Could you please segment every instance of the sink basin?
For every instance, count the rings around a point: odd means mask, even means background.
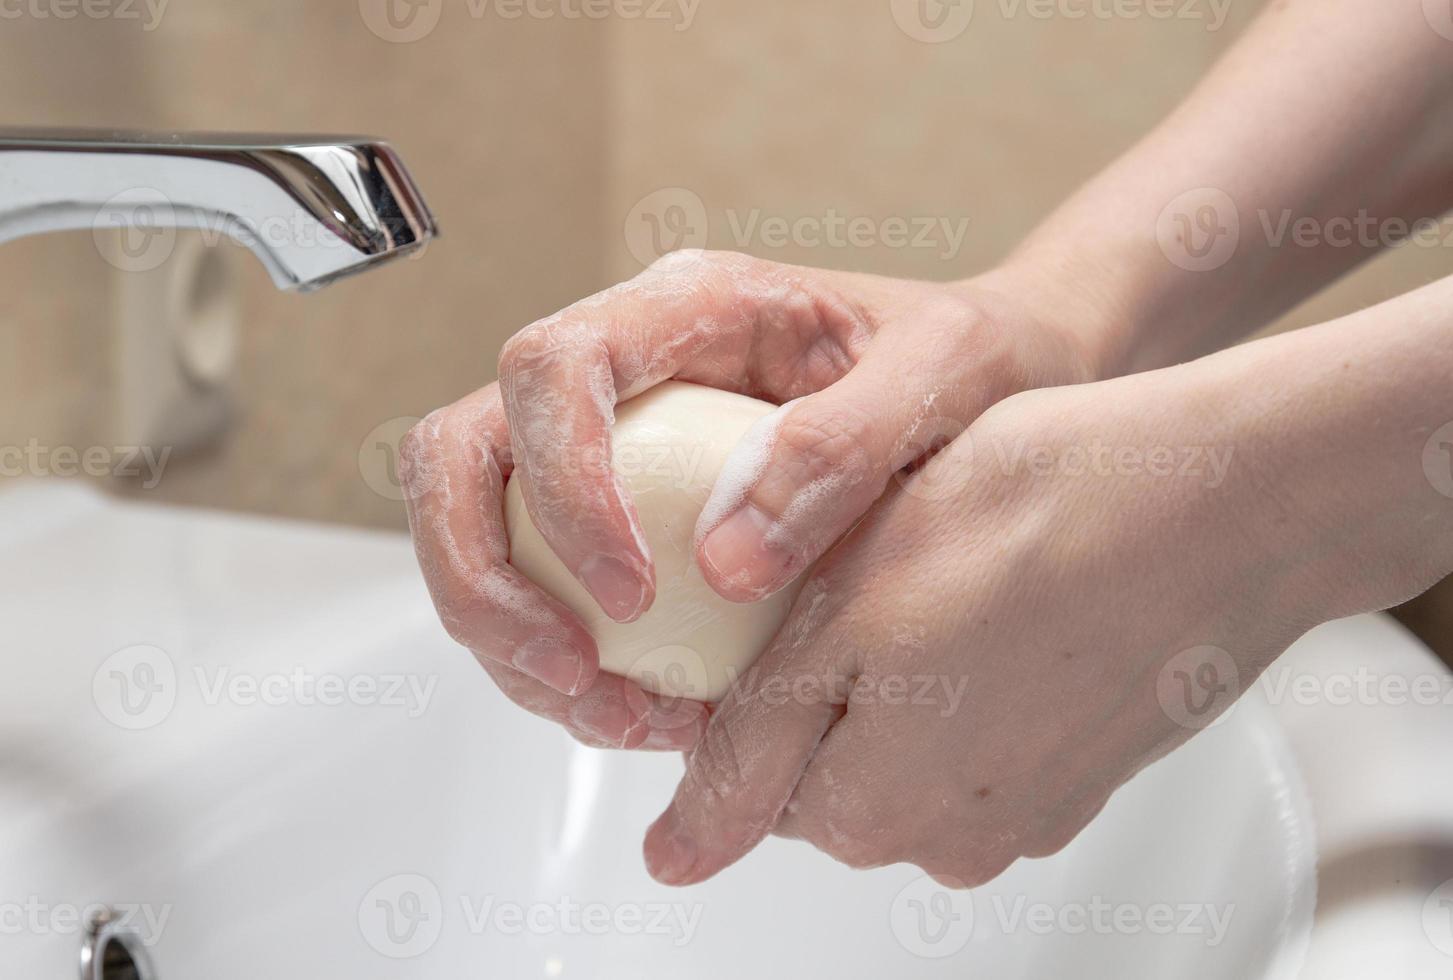
[[[702,886],[678,892],[652,883],[641,865],[640,838],[680,775],[680,758],[591,751],[510,705],[436,623],[404,537],[114,501],[75,484],[18,484],[0,494],[0,612],[7,636],[0,696],[0,956],[7,977],[73,978],[81,939],[76,919],[97,902],[119,909],[150,947],[158,978],[456,978],[465,976],[621,978],[766,976],[1275,978],[1364,976],[1376,965],[1397,977],[1448,976],[1453,964],[1453,921],[1444,952],[1431,895],[1453,872],[1453,710],[1421,705],[1336,705],[1260,685],[1221,722],[1132,782],[1065,853],[1021,864],[974,893],[947,893],[908,866],[853,873],[799,843],[772,839],[740,865]],[[1387,619],[1367,616],[1314,630],[1280,665],[1299,676],[1375,663],[1382,671],[1445,675],[1429,653]]]

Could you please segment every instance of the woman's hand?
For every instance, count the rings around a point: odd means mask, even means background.
[[[855,868],[911,861],[942,880],[971,886],[992,879],[1020,856],[1048,856],[1069,842],[1128,778],[1205,727],[1306,629],[1330,618],[1390,606],[1428,587],[1453,568],[1453,507],[1423,475],[1424,444],[1451,413],[1445,382],[1453,365],[1452,281],[1341,323],[1253,345],[1190,365],[1098,384],[1025,393],[990,408],[965,435],[902,485],[817,566],[776,641],[717,708],[671,805],[646,836],[645,853],[652,874],[667,884],[697,883],[737,860],[769,832],[801,838]]]
[[[502,518],[503,485],[516,469],[528,475],[526,505],[545,539],[614,620],[632,621],[650,606],[655,592],[652,559],[641,539],[633,506],[610,466],[610,428],[615,404],[672,377],[784,403],[773,438],[755,460],[728,463],[740,479],[721,482],[698,534],[698,557],[708,581],[727,598],[745,601],[769,595],[792,580],[867,511],[898,471],[962,430],[944,431],[944,419],[969,421],[1001,398],[1029,388],[1082,382],[1092,377],[1090,304],[1004,269],[960,285],[932,284],[783,266],[741,255],[689,252],[669,255],[639,277],[528,327],[508,343],[501,359],[500,381],[427,418],[405,439],[403,458],[411,527],[430,591],[450,635],[472,650],[511,698],[592,744],[679,750],[693,745],[708,715],[702,704],[664,703],[618,677],[599,673],[595,644],[575,615],[510,568]],[[1073,329],[1060,324],[1071,310],[1078,317]]]

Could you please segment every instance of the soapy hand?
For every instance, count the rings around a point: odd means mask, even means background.
[[[971,886],[991,880],[1018,858],[1050,855],[1067,845],[1127,779],[1210,723],[1278,655],[1326,612],[1312,601],[1327,538],[1307,533],[1259,479],[1278,455],[1257,438],[1285,420],[1230,421],[1227,391],[1206,395],[1199,364],[1097,384],[1024,393],[990,408],[962,438],[901,484],[815,568],[780,635],[717,708],[669,808],[649,830],[644,851],[653,876],[669,884],[699,883],[739,859],[770,832],[802,839],[855,868],[910,861],[949,884]]]
[[[945,419],[971,420],[999,399],[1029,388],[1085,381],[1092,372],[1080,338],[1057,322],[1064,309],[1087,309],[1082,300],[1060,302],[1004,270],[959,284],[934,284],[790,267],[736,254],[688,252],[670,254],[640,276],[530,326],[510,341],[501,358],[500,381],[429,417],[407,436],[403,448],[406,497],[419,560],[446,629],[477,656],[508,695],[527,709],[561,723],[588,744],[665,749],[690,748],[708,720],[704,704],[663,702],[625,680],[599,672],[596,645],[575,615],[509,567],[501,504],[504,483],[516,469],[528,475],[525,503],[546,541],[613,620],[637,619],[654,601],[654,571],[632,503],[610,466],[610,431],[615,404],[672,378],[744,393],[785,406],[757,438],[733,454],[697,529],[698,560],[711,587],[736,602],[763,598],[788,584],[863,515],[900,470],[960,433],[944,429]]]
[[[634,509],[611,468],[609,432],[615,404],[670,378],[735,391],[786,406],[773,427],[734,452],[697,528],[698,557],[708,582],[726,598],[745,602],[771,595],[793,579],[851,526],[880,496],[893,474],[934,446],[944,417],[971,418],[1001,398],[1027,388],[1089,380],[1089,368],[1071,335],[997,287],[993,276],[961,285],[930,284],[790,267],[731,253],[680,252],[668,255],[639,277],[526,328],[505,346],[499,380],[518,466],[527,474],[526,506],[548,543],[613,619],[629,623],[650,606],[655,592],[652,561],[642,542]]]

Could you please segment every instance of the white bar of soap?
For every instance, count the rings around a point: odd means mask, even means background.
[[[598,642],[602,669],[628,677],[647,690],[665,695],[717,702],[766,647],[785,619],[802,580],[762,601],[742,605],[719,597],[705,582],[694,557],[695,524],[730,452],[754,424],[776,411],[776,406],[745,396],[692,384],[668,381],[617,407],[613,439],[614,466],[634,500],[655,565],[657,590],[653,606],[633,624],[614,623],[552,552],[527,515],[518,478],[506,487],[505,510],[511,564],[578,614]]]

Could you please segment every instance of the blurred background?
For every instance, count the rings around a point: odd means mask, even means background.
[[[97,0],[87,8],[60,0],[25,0],[0,7],[0,118],[13,125],[368,133],[395,143],[440,219],[446,236],[419,256],[306,297],[276,292],[252,256],[230,243],[201,252],[181,241],[167,262],[143,274],[106,263],[103,236],[83,232],[21,241],[0,249],[0,446],[167,449],[161,479],[104,478],[108,490],[157,501],[392,529],[405,527],[390,446],[413,419],[493,380],[501,343],[531,321],[636,272],[660,249],[686,245],[745,250],[774,260],[929,279],[961,278],[994,263],[1065,196],[1170,111],[1260,9],[1253,0],[1177,3],[1179,15],[1097,16],[1093,4],[1069,2],[1045,17],[1009,0],[948,9],[943,23],[916,18],[917,0],[279,0]],[[1415,246],[1390,253],[1285,318],[1278,330],[1327,319],[1453,272],[1448,250]],[[1399,615],[1453,662],[1453,589],[1446,584]],[[799,218],[820,226],[834,217],[872,219],[867,243],[793,232]],[[900,242],[897,223],[933,231]]]

